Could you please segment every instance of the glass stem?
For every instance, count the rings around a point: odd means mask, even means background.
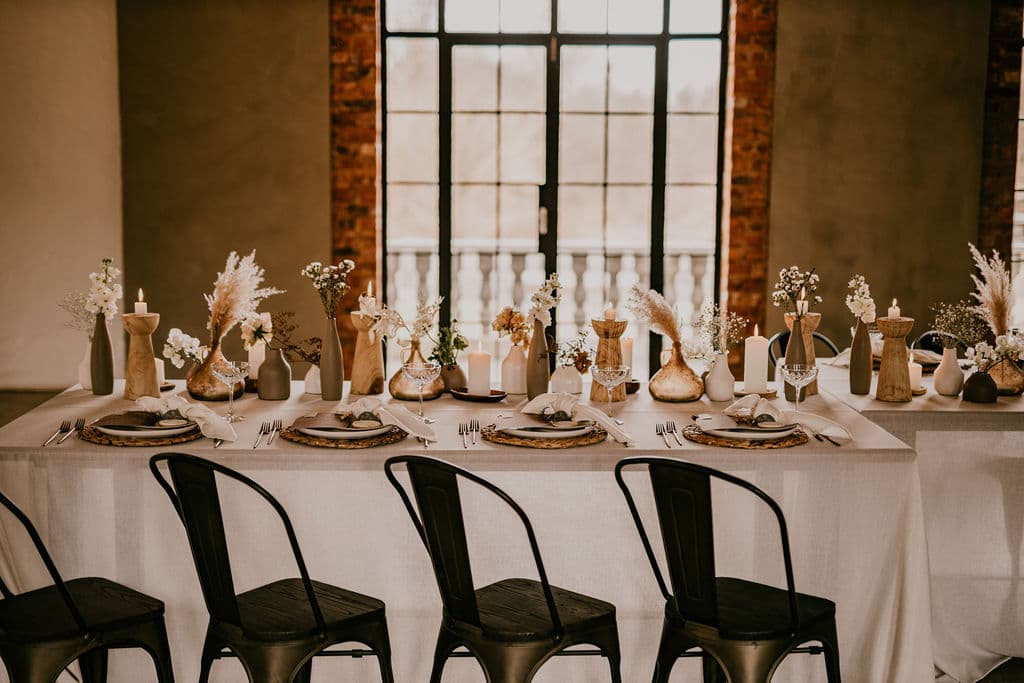
[[[230,422],[234,415],[233,410],[233,395],[234,383],[228,383],[229,399],[229,403],[228,420]]]
[[[423,405],[423,393],[424,385],[420,384],[418,388],[419,388],[419,416],[422,420],[424,418]]]

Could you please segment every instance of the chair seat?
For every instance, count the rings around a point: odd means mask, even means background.
[[[500,581],[475,591],[482,629],[487,636],[495,640],[510,641],[528,641],[548,638],[553,635],[550,613],[544,595],[541,582],[529,579],[515,578]],[[613,627],[615,623],[615,609],[614,605],[592,597],[557,587],[551,586],[554,599],[565,633],[576,633],[603,626]]]
[[[103,578],[88,577],[71,580],[64,583],[91,631],[107,631],[129,627],[161,618],[164,613],[164,602],[114,582]],[[0,639],[16,642],[47,642],[63,640],[80,635],[80,631],[56,586],[49,586],[0,600]]]
[[[306,638],[316,634],[316,623],[301,578],[280,580],[237,595],[238,608],[245,635],[255,640],[274,641]],[[383,618],[385,604],[378,599],[312,580],[314,591],[328,629],[352,625],[358,621]]]
[[[792,633],[787,590],[731,577],[720,577],[716,579],[719,615],[719,637],[732,640],[767,640],[786,636]],[[826,620],[835,619],[835,604],[830,600],[797,592],[797,609],[801,628]],[[666,605],[666,617],[676,625],[682,627],[684,620],[675,608],[674,601],[669,600]]]

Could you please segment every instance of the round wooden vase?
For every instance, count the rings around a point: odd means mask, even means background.
[[[598,345],[595,357],[595,365],[599,368],[619,366],[623,364],[620,339],[628,325],[628,321],[622,320],[601,320],[595,319],[590,322],[598,338]],[[590,401],[609,402],[609,393],[607,389],[596,381],[591,383]],[[626,396],[626,389],[624,383],[612,388],[610,400],[613,402],[624,401]]]
[[[805,363],[812,366],[816,365],[816,357],[814,347],[813,334],[819,327],[821,320],[821,313],[808,312],[802,315],[801,334],[805,356]],[[818,394],[818,383],[816,379],[804,388],[801,400],[805,397]],[[793,323],[797,317],[795,313],[785,313],[785,322],[791,333],[789,343],[793,343]]]
[[[912,397],[912,389],[910,383],[906,337],[914,326],[914,318],[877,318],[877,324],[884,338],[883,350],[876,390],[876,398],[881,401],[894,402],[909,402]]]
[[[383,393],[385,380],[381,339],[371,341],[369,332],[374,322],[373,318],[355,311],[350,313],[351,320],[357,331],[357,336],[352,367],[350,393],[358,395],[370,395]]]
[[[666,402],[688,402],[698,400],[703,395],[704,387],[702,380],[697,375],[688,365],[683,356],[680,342],[674,342],[671,349],[671,354],[650,380],[648,386],[649,392],[655,400]]]
[[[1016,362],[1007,358],[997,363],[989,369],[989,374],[996,384],[999,395],[1010,396],[1016,396],[1024,393],[1024,372]]]
[[[388,388],[391,396],[399,400],[418,401],[420,397],[420,390],[418,386],[406,377],[400,366],[389,381]],[[444,393],[444,384],[442,379],[439,375],[433,382],[424,386],[422,392],[422,400],[431,400],[439,398]],[[419,339],[411,339],[407,358],[403,361],[403,365],[408,363],[421,364],[426,362],[421,352]]]
[[[142,396],[160,397],[157,371],[152,342],[152,335],[159,323],[160,315],[154,312],[146,314],[122,314],[122,321],[124,328],[130,335],[126,366],[124,398],[134,400]]]
[[[221,350],[221,340],[218,339],[212,343],[210,351],[202,363],[194,367],[188,374],[186,380],[186,387],[190,395],[194,398],[205,401],[227,401],[229,397],[228,387],[212,372],[212,366],[218,363],[225,362],[226,358]],[[244,392],[245,384],[243,380],[233,386],[234,399],[240,398]]]

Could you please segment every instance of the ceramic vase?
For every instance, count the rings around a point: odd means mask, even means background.
[[[860,395],[866,395],[870,393],[873,365],[871,343],[867,325],[863,320],[858,319],[851,346],[849,372],[849,385],[851,394]]]
[[[304,378],[304,393],[311,394],[321,394],[320,370],[319,366],[315,365],[311,365]]]
[[[957,396],[964,386],[964,373],[957,360],[956,348],[944,347],[941,362],[934,372],[934,388],[938,394],[946,396]]]
[[[198,400],[211,401],[228,401],[229,393],[228,387],[212,371],[213,365],[227,361],[221,350],[221,339],[213,342],[209,352],[203,362],[190,370],[186,378],[186,387],[190,395]],[[234,398],[238,398],[244,393],[245,381],[234,384]]]
[[[726,401],[734,399],[735,379],[729,367],[728,358],[728,353],[715,353],[714,362],[704,381],[704,391],[710,401]]]
[[[801,316],[801,330],[800,335],[804,352],[804,362],[808,365],[816,365],[816,358],[814,345],[813,334],[819,326],[821,321],[821,313],[808,312]],[[801,401],[804,397],[818,394],[818,383],[816,378],[802,390]],[[792,313],[785,313],[786,326],[791,330],[789,345],[797,335],[793,332],[793,323],[798,317]]]
[[[555,370],[550,379],[550,389],[553,393],[582,394],[582,376],[575,366],[561,366]]]
[[[803,332],[804,317],[786,313],[786,322],[791,332],[787,346],[785,358],[785,364],[808,364],[808,360]],[[790,401],[795,401],[797,397],[796,389],[790,384],[783,381],[785,398]],[[804,399],[807,394],[806,387],[800,390],[800,401]]]
[[[326,328],[322,343],[320,368],[321,394],[323,400],[339,401],[342,397],[344,378],[344,366],[339,335],[335,318],[331,317],[326,320]]]
[[[526,380],[527,396],[531,400],[537,396],[548,392],[550,377],[550,372],[547,342],[543,325],[539,320],[535,320],[526,363]]]
[[[963,391],[963,400],[978,403],[996,403],[999,394],[996,383],[990,375],[986,372],[976,371],[967,378],[964,384]]]
[[[468,381],[466,376],[460,365],[457,364],[442,366],[441,373],[441,377],[444,387],[444,392],[449,392],[453,389],[465,389],[468,385]]]
[[[84,390],[92,390],[91,375],[91,340],[87,342],[83,357],[80,362],[77,369],[77,374],[78,382]]]
[[[371,342],[370,330],[375,320],[370,316],[366,316],[355,310],[350,315],[353,325],[357,331],[356,341],[351,374],[350,393],[358,395],[371,395],[383,393],[385,376],[384,372],[382,343],[379,338]]]
[[[509,395],[521,395],[527,393],[526,378],[526,356],[523,348],[518,345],[513,345],[501,365],[501,389]]]
[[[104,314],[99,312],[96,316],[95,325],[90,352],[90,377],[93,394],[98,395],[108,395],[113,393],[113,352]]]
[[[419,401],[420,391],[418,386],[406,377],[400,366],[390,380],[388,386],[390,394],[395,398],[400,400]],[[432,400],[441,396],[444,391],[443,379],[439,376],[432,382],[424,386],[422,393],[423,400]],[[419,339],[412,339],[408,351],[408,357],[403,360],[403,364],[422,364],[426,362],[421,352]]]
[[[1010,359],[1005,359],[993,365],[989,372],[997,387],[999,395],[1010,396],[1016,396],[1024,393],[1024,372],[1016,362]]]
[[[265,357],[259,368],[257,384],[259,398],[265,400],[287,400],[290,396],[292,373],[290,364],[286,360],[281,349],[267,348],[265,352]]]
[[[649,381],[648,388],[651,395],[655,400],[667,402],[686,402],[698,400],[704,392],[704,386],[702,381],[688,365],[683,357],[680,343],[675,342],[667,359]]]

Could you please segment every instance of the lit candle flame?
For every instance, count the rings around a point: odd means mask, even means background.
[[[897,300],[895,297],[892,301],[892,306],[895,307],[897,306]]]
[[[366,293],[367,297],[372,297],[373,295],[373,281],[371,280],[369,281],[368,281]]]
[[[756,322],[755,325],[753,336],[759,336],[759,332],[758,325]]]
[[[144,297],[143,290],[140,288],[138,291],[138,301],[140,302],[144,301]]]

